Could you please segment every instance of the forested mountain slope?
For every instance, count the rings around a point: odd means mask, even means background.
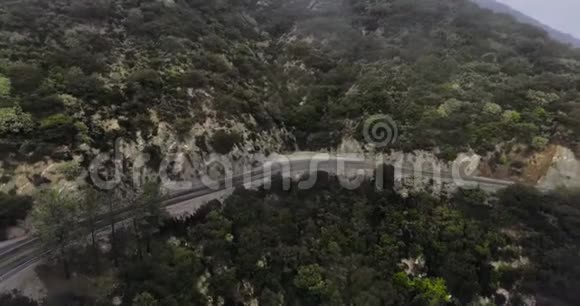
[[[474,2],[483,7],[494,11],[495,12],[508,14],[512,16],[520,22],[529,24],[543,29],[554,39],[560,42],[571,45],[575,47],[580,47],[580,39],[577,38],[571,35],[557,30],[549,26],[544,24],[539,21],[516,10],[504,4],[494,0],[471,0]]]
[[[293,149],[312,150],[336,147],[346,136],[362,140],[362,123],[373,114],[388,114],[398,123],[399,141],[384,150],[432,150],[448,160],[470,149],[482,154],[495,152],[499,163],[508,163],[511,150],[542,151],[549,142],[575,145],[580,135],[580,52],[550,39],[544,31],[481,8],[465,0],[21,0],[0,2],[0,94],[1,182],[18,181],[10,195],[0,194],[2,202],[26,211],[33,203],[17,189],[25,184],[46,185],[54,183],[37,174],[15,180],[15,167],[49,157],[54,161],[83,157],[84,164],[101,151],[109,151],[117,136],[135,140],[152,151],[165,154],[172,146],[148,148],[153,139],[174,136],[194,151],[228,154],[242,144],[274,131],[289,130],[292,137],[278,140]],[[126,248],[94,248],[92,255],[106,263],[118,255],[124,264],[110,270],[107,291],[91,290],[107,306],[114,296],[122,298],[125,305],[180,305],[249,303],[257,298],[264,305],[296,304],[305,305],[422,305],[467,304],[472,301],[520,304],[528,297],[562,300],[573,305],[578,298],[577,194],[543,194],[518,186],[493,198],[474,191],[448,200],[417,193],[405,198],[390,191],[376,192],[368,184],[356,191],[340,189],[335,183],[312,190],[287,192],[239,191],[219,210],[209,207],[189,222],[164,230],[178,239],[169,244],[162,238],[143,254],[143,232],[150,241],[156,228],[134,223],[119,239]],[[81,247],[72,256],[80,274],[92,269]],[[60,169],[69,180],[77,177],[79,169],[71,166]],[[0,225],[27,214],[11,209]],[[71,207],[87,200],[70,196]],[[262,146],[236,152],[268,150]]]
[[[334,145],[344,134],[356,134],[355,127],[366,116],[377,113],[390,113],[398,122],[404,136],[398,145],[405,149],[438,147],[449,154],[470,148],[486,152],[496,144],[510,140],[540,146],[549,138],[572,142],[579,86],[580,53],[550,40],[545,32],[502,15],[494,15],[467,1],[199,1],[195,0],[135,1],[96,0],[2,1],[0,20],[2,102],[0,136],[13,142],[40,141],[75,148],[82,144],[100,146],[110,134],[154,133],[158,120],[170,122],[178,133],[186,134],[193,123],[205,121],[209,115],[218,119],[234,118],[260,130],[284,126],[293,129],[303,148]],[[107,119],[118,120],[119,129],[106,129]]]
[[[282,141],[306,150],[334,147],[346,136],[362,139],[361,123],[371,115],[382,113],[391,115],[397,123],[400,137],[390,149],[435,149],[442,157],[453,159],[457,153],[471,149],[481,153],[497,150],[508,152],[521,143],[530,150],[542,150],[549,141],[574,145],[579,127],[580,52],[551,40],[544,31],[515,21],[508,16],[492,13],[464,0],[446,1],[425,0],[339,1],[258,1],[146,0],[142,1],[90,0],[26,0],[0,2],[0,134],[5,159],[11,158],[12,165],[49,156],[57,160],[82,155],[86,161],[103,149],[108,150],[116,137],[139,138],[144,144],[157,135],[175,134],[196,150],[227,153],[239,143],[282,128],[289,129],[294,136]],[[232,124],[243,125],[245,133],[227,133]],[[160,129],[163,122],[170,126],[170,131]],[[11,174],[9,168],[3,176],[9,181]]]
[[[577,267],[580,262],[580,216],[578,192],[542,193],[528,187],[512,186],[492,196],[480,190],[460,190],[448,198],[419,193],[403,196],[393,191],[388,182],[385,190],[377,190],[375,182],[367,180],[354,190],[344,188],[337,177],[318,172],[316,183],[311,189],[300,188],[301,182],[294,181],[290,190],[283,191],[281,178],[273,179],[273,189],[246,190],[239,188],[222,203],[215,199],[188,218],[168,221],[157,231],[161,218],[149,196],[143,193],[138,201],[146,213],[136,213],[133,225],[116,229],[111,241],[92,242],[77,235],[91,226],[86,224],[78,228],[55,220],[51,214],[47,215],[55,229],[69,229],[68,239],[57,244],[74,245],[74,249],[54,255],[58,258],[36,271],[52,271],[52,277],[42,277],[47,289],[46,300],[38,304],[17,295],[0,293],[0,304],[17,306],[128,305],[138,306],[239,305],[369,305],[412,305],[423,306],[482,305],[576,305],[579,299],[580,271]],[[73,208],[79,196],[69,193],[56,197],[60,208],[63,202]],[[66,280],[61,266],[64,261],[67,265],[72,280]],[[75,211],[63,212],[68,219]]]

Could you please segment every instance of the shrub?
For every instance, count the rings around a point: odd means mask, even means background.
[[[72,67],[66,74],[64,78],[64,82],[66,87],[66,91],[74,96],[82,98],[87,100],[94,99],[98,97],[103,93],[105,84],[103,80],[96,75],[85,75],[81,69],[77,67]]]
[[[16,225],[18,220],[23,220],[27,215],[32,206],[32,199],[28,197],[24,196],[11,195],[0,192],[0,229],[3,229],[7,227]]]
[[[63,105],[70,108],[78,107],[79,101],[77,98],[68,94],[62,94],[58,96],[58,97]]]
[[[108,0],[83,0],[79,1],[72,1],[69,8],[71,15],[81,19],[88,19],[103,20],[109,17],[114,15],[113,5],[112,1]]]
[[[246,107],[245,102],[231,95],[217,95],[214,101],[215,109],[226,114],[235,116],[240,114],[247,110]]]
[[[46,140],[51,141],[57,143],[72,143],[77,133],[77,128],[73,119],[65,114],[57,114],[46,118],[42,120],[40,124],[40,128],[43,132],[42,137]]]
[[[74,123],[74,126],[77,132],[77,139],[81,142],[86,143],[90,142],[89,129],[85,123],[78,121]]]
[[[139,70],[130,75],[128,80],[131,84],[135,85],[139,85],[143,88],[151,89],[156,90],[161,89],[163,84],[161,78],[157,72],[157,71],[150,69],[146,69],[142,70]]]
[[[17,107],[12,107],[10,108],[0,108],[0,136],[6,136],[10,134],[22,134],[30,132],[34,128],[34,123],[30,114],[24,113],[21,108]]]
[[[203,38],[203,44],[205,48],[205,49],[209,50],[213,52],[221,52],[227,49],[228,45],[227,42],[220,37],[213,33]]]
[[[181,86],[186,87],[201,88],[207,86],[208,82],[208,80],[204,72],[200,70],[192,70],[186,73],[180,78],[179,83]]]
[[[147,113],[140,113],[131,118],[130,121],[131,130],[135,132],[140,131],[144,133],[144,135],[148,135],[152,133],[155,128],[155,125],[151,119],[150,115]]]
[[[231,70],[231,66],[227,59],[226,59],[225,55],[220,54],[216,54],[210,53],[212,54],[207,54],[204,60],[204,64],[207,69],[214,72],[219,73],[226,73],[230,71]]]
[[[23,295],[18,291],[14,290],[14,291],[0,294],[0,305],[19,306],[38,306],[37,302]]]
[[[144,306],[153,306],[158,305],[159,302],[150,294],[147,292],[143,292],[136,296],[133,300],[133,305]]]
[[[453,113],[459,111],[465,104],[465,102],[460,101],[456,99],[449,99],[438,107],[437,112],[443,117],[447,117]]]
[[[539,132],[539,127],[532,123],[520,123],[513,125],[513,129],[517,138],[521,141],[525,143],[531,143],[533,139]]]
[[[10,94],[11,88],[11,84],[10,79],[9,79],[4,76],[0,74],[0,96],[7,96]]]
[[[58,167],[58,172],[62,174],[65,178],[66,180],[71,181],[75,179],[81,175],[83,171],[83,170],[79,162],[75,161],[70,161],[62,164]]]
[[[195,145],[203,152],[209,152],[209,149],[207,145],[206,136],[204,135],[200,135],[202,136],[197,136],[195,139]]]
[[[181,137],[185,136],[191,131],[192,127],[192,119],[190,118],[179,118],[177,119],[176,119],[173,125],[174,128],[178,136]]]
[[[146,163],[146,166],[151,169],[156,170],[160,169],[161,164],[163,160],[163,155],[159,146],[155,145],[148,145],[144,148],[143,153],[147,155],[148,155],[148,159]]]
[[[483,109],[484,113],[494,115],[500,114],[502,111],[502,110],[501,106],[495,103],[488,102],[484,105]]]
[[[218,130],[212,137],[210,143],[215,152],[222,154],[229,154],[236,144],[242,141],[242,136],[235,132],[228,132],[224,130]]]
[[[55,114],[64,111],[64,106],[61,99],[58,95],[52,95],[38,99],[32,98],[22,100],[22,106],[23,110],[32,114],[35,116],[42,117],[49,115]]]
[[[12,86],[16,91],[24,93],[28,93],[33,91],[38,88],[44,78],[43,73],[39,68],[33,65],[24,63],[17,63],[12,65],[8,69],[7,74],[11,80]]]
[[[549,143],[549,139],[539,136],[537,136],[533,138],[532,142],[532,146],[534,149],[539,151],[545,149],[548,143]]]
[[[514,284],[523,277],[522,272],[522,271],[507,265],[502,265],[498,267],[497,275],[498,273],[499,284],[504,288],[508,289],[508,290],[513,288]]]
[[[50,116],[42,120],[40,126],[41,129],[48,129],[60,126],[67,125],[73,125],[73,119],[70,117],[64,114],[57,114]]]
[[[128,28],[132,31],[138,31],[142,25],[143,24],[144,16],[142,10],[139,8],[130,8],[128,12],[126,21]]]
[[[521,119],[521,115],[519,112],[511,110],[507,110],[509,111],[505,111],[502,115],[502,121],[505,123],[516,123],[520,121]]]

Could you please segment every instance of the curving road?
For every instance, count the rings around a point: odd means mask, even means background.
[[[297,157],[280,161],[267,162],[262,166],[236,176],[231,176],[224,180],[217,181],[212,184],[195,186],[189,190],[172,194],[162,204],[172,216],[179,215],[183,210],[183,205],[186,205],[185,211],[193,212],[202,205],[193,201],[202,197],[217,198],[221,192],[244,185],[259,185],[269,180],[272,175],[281,174],[285,176],[294,176],[315,171],[351,175],[359,172],[369,174],[375,169],[375,162],[361,159],[352,159],[337,157],[309,157]],[[48,252],[37,238],[31,237],[0,248],[0,282],[7,280],[42,259]],[[397,179],[418,175],[447,183],[458,182],[451,173],[445,172],[435,174],[431,171],[423,170],[417,171],[408,165],[396,167],[395,175]],[[487,191],[497,191],[515,183],[514,182],[473,176],[465,176],[460,179],[466,186],[482,188]],[[117,220],[127,220],[131,217],[132,207],[128,207],[115,213],[113,217]],[[103,215],[96,221],[100,232],[104,232],[108,230],[110,215]],[[181,210],[174,209],[181,206]]]

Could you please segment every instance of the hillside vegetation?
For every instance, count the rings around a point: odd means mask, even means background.
[[[236,119],[257,132],[283,127],[292,128],[302,149],[333,146],[345,135],[360,136],[359,125],[367,116],[379,113],[390,114],[397,122],[402,136],[396,147],[408,150],[440,148],[443,156],[451,158],[458,152],[471,148],[481,152],[492,150],[497,143],[523,143],[539,150],[550,140],[574,143],[577,129],[580,52],[553,41],[541,30],[481,9],[469,1],[402,0],[364,1],[253,1],[149,0],[143,1],[88,0],[4,1],[0,4],[0,96],[0,135],[14,148],[28,156],[51,154],[50,144],[74,149],[105,146],[116,135],[132,136],[139,130],[146,138],[155,134],[159,120],[169,122],[177,132],[186,135],[193,124],[213,120]],[[118,120],[120,128],[107,128],[108,119]]]
[[[206,152],[228,154],[245,140],[273,130],[289,129],[299,150],[313,150],[336,147],[346,136],[363,140],[362,123],[377,114],[389,114],[397,123],[399,140],[384,150],[433,150],[446,160],[470,149],[482,154],[496,151],[497,161],[506,164],[512,150],[541,151],[551,142],[574,146],[580,135],[580,52],[550,39],[546,32],[502,14],[495,14],[465,0],[22,0],[0,2],[0,151],[2,157],[1,182],[11,181],[14,167],[50,157],[50,161],[69,160],[59,169],[71,182],[98,150],[110,150],[116,137],[135,139],[146,145],[157,136],[168,136],[160,127],[164,121],[178,138]],[[45,305],[110,305],[114,298],[123,305],[248,305],[256,301],[261,305],[467,305],[471,302],[518,305],[534,299],[574,304],[579,300],[578,194],[544,194],[517,185],[493,197],[478,191],[461,191],[449,199],[419,193],[404,197],[389,190],[376,192],[369,182],[356,191],[340,189],[331,177],[310,191],[275,192],[239,190],[224,203],[214,202],[187,220],[167,222],[159,204],[162,194],[157,184],[147,185],[141,194],[120,190],[105,195],[86,187],[81,193],[53,190],[40,193],[36,205],[16,190],[0,194],[0,228],[11,227],[33,207],[32,221],[42,244],[55,250],[52,255],[64,269],[65,278],[91,289],[48,295]],[[103,242],[97,238],[97,217],[103,212],[110,213],[111,236]],[[35,305],[34,301],[12,294],[0,295],[0,304]],[[121,227],[112,212],[131,206],[132,224]],[[40,175],[24,177],[36,186],[53,183]],[[230,130],[233,123],[244,125],[246,133]],[[148,150],[159,155],[168,148],[148,146]],[[203,131],[202,137],[192,136],[192,129]],[[59,276],[49,260],[48,270]],[[150,164],[161,164],[157,155]]]
[[[138,208],[131,225],[116,228],[107,241],[83,238],[96,229],[92,223],[76,226],[68,220],[79,213],[91,220],[89,207],[109,206],[111,199],[106,197],[99,203],[91,192],[82,202],[76,195],[51,193],[42,198],[45,208],[35,211],[35,219],[41,222],[43,231],[39,238],[55,249],[51,279],[63,274],[63,278],[47,282],[48,295],[42,305],[110,305],[116,298],[120,305],[146,306],[231,305],[430,305],[571,305],[575,305],[579,298],[580,228],[579,192],[541,194],[527,187],[513,186],[493,197],[480,190],[460,190],[449,198],[438,198],[421,192],[402,197],[390,189],[376,190],[373,181],[366,181],[356,190],[348,190],[339,185],[336,177],[318,172],[316,187],[302,191],[295,181],[290,191],[281,191],[281,180],[275,179],[272,190],[237,190],[223,202],[212,201],[190,217],[178,220],[164,220],[158,208],[154,188],[134,201]],[[2,305],[34,305],[18,295],[0,294]],[[53,283],[70,283],[64,275],[77,284],[66,291]],[[58,220],[53,219],[55,210],[63,213]],[[57,235],[64,230],[65,238]]]

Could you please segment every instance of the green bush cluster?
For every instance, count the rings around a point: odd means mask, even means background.
[[[529,187],[513,186],[493,197],[480,190],[460,190],[447,200],[420,193],[403,198],[389,190],[377,191],[373,183],[367,181],[358,190],[347,190],[339,186],[337,178],[319,173],[317,185],[312,190],[301,190],[294,184],[290,191],[281,191],[281,180],[275,179],[272,190],[238,190],[221,205],[214,203],[205,207],[189,219],[173,222],[165,227],[165,235],[173,237],[170,243],[161,241],[157,251],[143,261],[130,263],[120,271],[121,283],[118,294],[122,294],[127,301],[148,298],[164,305],[205,304],[209,300],[222,299],[227,303],[243,303],[256,298],[260,304],[285,305],[470,305],[483,296],[498,301],[506,298],[495,293],[500,287],[510,292],[509,303],[516,304],[530,294],[554,297],[561,301],[573,303],[577,300],[578,271],[569,268],[580,263],[580,241],[575,233],[580,225],[577,221],[580,211],[575,204],[579,196],[577,192],[552,193],[542,194]],[[203,291],[193,285],[200,280],[207,285]],[[523,258],[529,259],[529,264],[515,264]],[[172,286],[176,281],[184,286]]]
[[[32,131],[34,127],[34,123],[31,116],[28,114],[23,112],[20,107],[13,107],[11,108],[0,108],[0,137],[8,137],[21,134],[26,134]]]
[[[222,130],[218,130],[210,139],[210,144],[214,151],[220,154],[227,154],[231,152],[235,145],[239,144],[243,139],[240,133]]]
[[[1,240],[4,240],[6,235],[5,231],[7,227],[17,225],[18,222],[24,220],[32,207],[33,202],[31,198],[26,196],[19,196],[15,195],[7,194],[0,192],[0,236]]]
[[[368,181],[360,190],[350,191],[341,188],[334,177],[323,177],[314,190],[270,191],[278,195],[274,198],[270,192],[238,190],[224,204],[223,209],[210,208],[198,214],[180,239],[183,243],[165,247],[144,262],[130,264],[122,271],[122,291],[129,302],[146,293],[162,304],[204,304],[210,299],[222,298],[228,303],[242,303],[245,299],[257,298],[261,305],[281,301],[285,304],[334,305],[358,304],[365,305],[409,305],[443,305],[452,300],[469,301],[478,294],[488,294],[492,279],[478,279],[478,273],[487,273],[498,233],[488,232],[483,224],[467,219],[444,203],[425,195],[417,195],[406,201],[390,191],[376,192]],[[405,274],[400,262],[407,257],[424,257],[427,265],[414,276]],[[204,272],[210,271],[206,279],[208,291],[200,291],[191,286]],[[251,293],[245,293],[240,285],[243,280],[254,288]],[[184,285],[177,288],[167,286],[176,280]]]
[[[62,174],[65,178],[66,179],[70,181],[74,180],[82,174],[83,170],[83,169],[79,162],[75,161],[70,161],[62,164],[58,167],[58,172]]]

